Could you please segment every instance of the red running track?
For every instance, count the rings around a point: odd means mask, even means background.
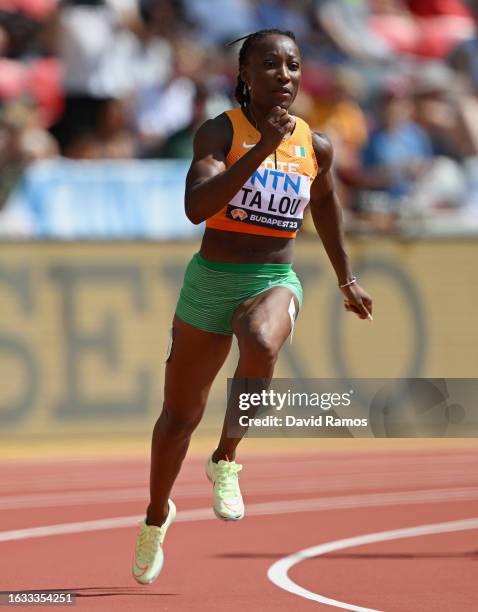
[[[77,609],[108,610],[237,611],[336,609],[402,611],[470,611],[478,609],[478,454],[468,450],[296,454],[240,455],[244,465],[241,481],[246,504],[246,519],[237,523],[224,523],[215,519],[210,508],[210,486],[203,473],[203,460],[188,459],[173,495],[179,510],[177,522],[171,527],[165,544],[166,564],[156,584],[145,587],[136,584],[129,573],[138,520],[146,505],[148,466],[147,460],[110,459],[1,463],[0,496],[0,590],[59,589],[77,592]],[[316,545],[320,550],[309,558],[294,557],[288,573],[283,569],[287,557]],[[278,570],[275,583],[267,576],[272,565]],[[283,589],[289,580],[294,592]],[[410,534],[403,529],[418,527]]]

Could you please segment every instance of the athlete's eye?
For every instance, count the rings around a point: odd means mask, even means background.
[[[264,63],[265,66],[269,67],[273,67],[274,65],[274,61],[272,60],[265,60]]]
[[[293,63],[289,64],[289,68],[290,70],[295,71],[299,70],[300,67],[298,63],[294,62],[291,62]]]

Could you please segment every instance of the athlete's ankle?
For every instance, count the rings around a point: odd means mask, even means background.
[[[145,521],[148,526],[152,526],[161,527],[165,522],[169,513],[169,503],[166,510],[165,508],[162,512],[155,512],[148,508],[146,515],[146,521]]]
[[[236,455],[235,451],[223,451],[219,449],[217,449],[213,452],[212,456],[212,460],[215,464],[222,460],[227,461],[234,461],[235,459],[235,455]]]

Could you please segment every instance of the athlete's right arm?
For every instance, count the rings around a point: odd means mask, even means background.
[[[231,200],[266,157],[276,149],[282,139],[284,130],[287,123],[283,116],[274,109],[277,112],[271,113],[271,120],[265,133],[263,132],[260,142],[250,149],[236,162],[230,166],[226,168],[226,157],[232,142],[232,126],[225,113],[214,119],[206,121],[199,129],[195,136],[193,158],[186,180],[185,199],[185,207],[186,215],[192,223],[198,224],[204,221],[219,211]]]

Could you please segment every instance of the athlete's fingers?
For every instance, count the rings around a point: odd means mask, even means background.
[[[345,301],[344,304],[345,310],[359,314],[359,312],[356,306],[354,306],[351,302]]]
[[[359,317],[362,319],[367,319],[369,316],[369,314],[362,301],[363,300],[358,300],[355,305],[357,309]]]
[[[355,300],[355,304],[359,310],[359,315],[361,319],[368,319],[373,322],[373,318],[371,314],[371,299],[367,296],[362,296]]]
[[[283,132],[284,136],[287,136],[292,134],[294,130],[295,126],[295,122],[292,120],[290,121],[289,121],[283,129]]]
[[[281,112],[285,110],[280,106],[276,106],[271,109],[270,114],[273,115]]]
[[[281,107],[274,107],[271,112],[269,116],[270,120],[274,122],[276,122],[280,120],[284,115],[287,115],[287,111]]]
[[[293,129],[294,131],[295,125],[295,121],[291,116],[287,125],[287,131],[291,133],[292,133]]]
[[[277,125],[279,128],[286,129],[289,127],[290,123],[290,118],[288,117],[282,117],[277,123]]]
[[[356,313],[359,317],[359,318],[364,320],[367,319],[373,321],[373,319],[370,312],[362,302],[355,304],[349,301],[344,301],[344,307],[346,311]]]
[[[291,116],[287,114],[279,119],[278,124],[281,127],[289,129],[290,127],[294,125],[294,122]]]
[[[362,299],[364,306],[370,315],[372,315],[373,307],[372,299],[368,297],[365,297]]]
[[[288,121],[289,121],[289,117],[290,117],[286,111],[283,111],[285,112],[281,114],[277,114],[272,121],[278,125],[282,125]]]

